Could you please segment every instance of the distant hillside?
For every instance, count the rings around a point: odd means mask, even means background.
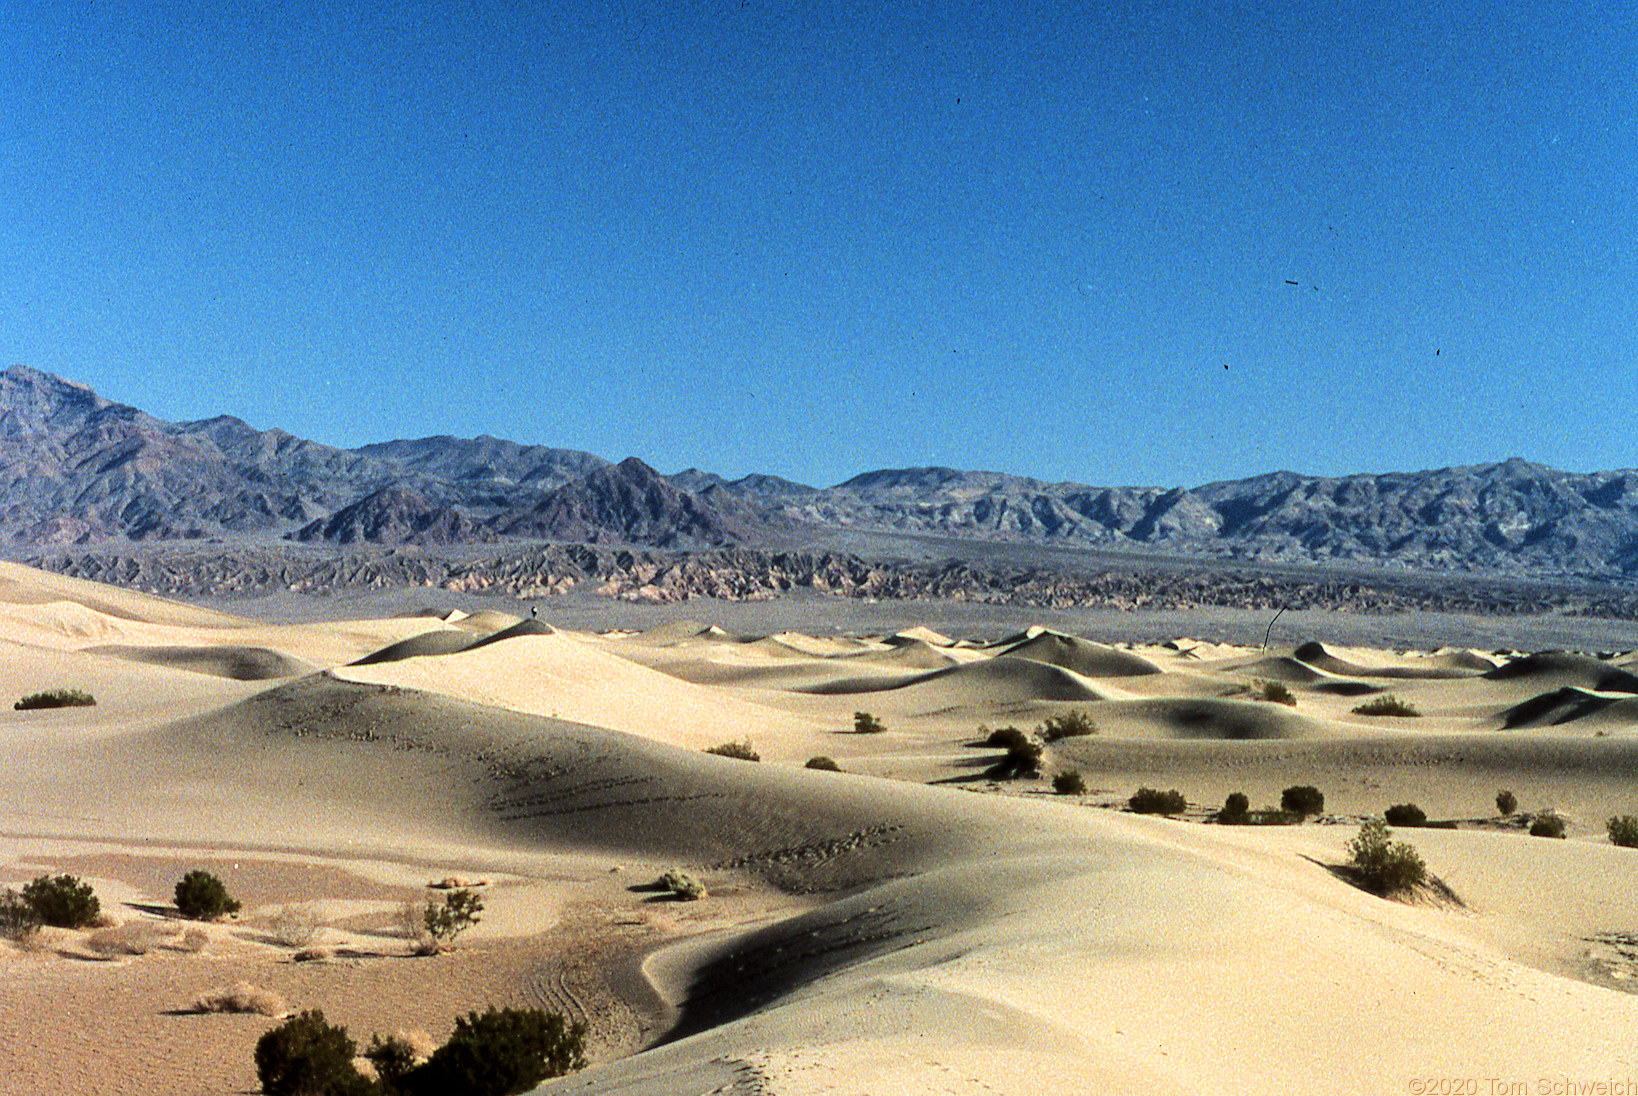
[[[277,536],[339,544],[451,544],[519,540],[687,548],[810,543],[838,531],[905,533],[962,540],[1128,549],[1196,557],[1286,563],[1353,561],[1416,569],[1617,577],[1638,574],[1638,471],[1570,473],[1519,460],[1439,470],[1326,478],[1283,472],[1195,487],[1101,487],[939,467],[871,471],[822,490],[759,473],[733,481],[693,468],[666,478],[635,458],[614,465],[593,454],[490,438],[427,437],[342,450],[224,416],[191,423],[167,423],[60,378],[16,365],[0,374],[0,538],[15,545]]]

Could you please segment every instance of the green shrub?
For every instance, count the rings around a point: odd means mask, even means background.
[[[1003,745],[1006,751],[1002,758],[986,771],[986,775],[996,779],[1008,779],[1038,776],[1043,747],[1015,728],[1008,727],[999,729],[991,734],[988,741],[989,745]]]
[[[258,1078],[265,1096],[366,1096],[371,1086],[352,1064],[356,1045],[343,1027],[329,1024],[320,1009],[303,1012],[261,1036],[255,1045],[254,1058]]]
[[[1090,736],[1098,733],[1095,723],[1089,714],[1080,709],[1073,709],[1060,715],[1048,717],[1041,728],[1041,736],[1045,742],[1052,743],[1065,738]]]
[[[1499,813],[1504,817],[1511,816],[1517,808],[1517,797],[1510,789],[1500,789],[1496,795],[1495,802]]]
[[[1630,816],[1613,816],[1607,820],[1607,830],[1609,838],[1612,844],[1624,847],[1638,847],[1638,817]]]
[[[860,734],[877,734],[885,732],[887,728],[885,724],[868,712],[859,711],[854,713],[854,732]]]
[[[490,1009],[481,1014],[474,1012],[457,1020],[452,1037],[423,1064],[405,1075],[399,1086],[412,1096],[505,1096],[524,1092],[547,1078],[558,1077],[585,1067],[584,1042],[587,1027],[582,1023],[568,1023],[563,1016],[536,1009]]]
[[[30,903],[16,889],[6,888],[0,895],[0,938],[16,941],[29,937],[41,927],[41,919]]]
[[[1303,817],[1320,814],[1324,808],[1324,795],[1316,787],[1302,785],[1288,787],[1281,792],[1281,808]]]
[[[1425,864],[1413,846],[1405,842],[1390,842],[1388,827],[1382,820],[1372,819],[1363,824],[1358,835],[1348,846],[1352,866],[1357,871],[1363,888],[1384,896],[1407,892],[1424,881],[1426,874]]]
[[[1276,681],[1267,681],[1259,680],[1254,683],[1253,690],[1253,696],[1259,700],[1293,706],[1297,705],[1297,699],[1286,684]]]
[[[1164,792],[1147,787],[1142,787],[1129,799],[1128,806],[1133,813],[1148,814],[1175,815],[1187,810],[1187,800],[1181,792],[1175,789]]]
[[[22,697],[14,703],[14,710],[27,710],[90,706],[94,706],[96,702],[92,694],[76,689],[56,689],[32,694]]]
[[[1224,805],[1218,813],[1219,820],[1233,823],[1245,820],[1249,814],[1249,798],[1245,793],[1241,792],[1230,793],[1226,798]]]
[[[389,1091],[397,1091],[402,1080],[418,1064],[415,1050],[408,1041],[398,1036],[393,1036],[384,1040],[378,1035],[372,1035],[371,1045],[361,1055],[372,1064],[379,1082]]]
[[[999,747],[1007,749],[1024,746],[1030,744],[1030,737],[1013,725],[990,730],[984,741],[984,745],[992,747]]]
[[[808,769],[835,772],[843,771],[835,760],[827,756],[816,756],[808,760],[804,767]]]
[[[178,911],[185,917],[196,920],[213,920],[238,912],[242,903],[230,897],[224,883],[212,873],[197,869],[187,872],[175,886],[174,899]]]
[[[1369,716],[1420,717],[1420,712],[1411,704],[1401,700],[1390,693],[1374,699],[1352,709],[1353,713]]]
[[[460,888],[451,891],[443,897],[442,901],[430,900],[424,909],[423,924],[427,935],[431,937],[438,948],[453,941],[460,934],[477,924],[484,906],[482,899],[472,889]]]
[[[1427,817],[1425,811],[1413,803],[1393,805],[1385,811],[1385,820],[1388,825],[1402,827],[1420,827],[1426,825]]]
[[[656,884],[660,889],[668,892],[679,901],[693,901],[702,899],[708,896],[708,892],[704,885],[686,872],[673,868],[663,873]]]
[[[1061,795],[1081,795],[1086,793],[1086,785],[1084,779],[1079,772],[1072,770],[1057,773],[1053,778],[1052,785],[1055,793]]]
[[[727,742],[717,746],[706,749],[704,753],[746,761],[757,762],[761,760],[760,755],[753,749],[750,739],[740,742]]]
[[[1548,809],[1536,814],[1532,820],[1529,829],[1529,834],[1533,836],[1563,839],[1566,835],[1566,822],[1555,811]]]
[[[42,924],[72,929],[78,929],[90,924],[100,914],[100,903],[90,885],[71,875],[62,874],[54,876],[40,876],[24,886],[22,897]]]

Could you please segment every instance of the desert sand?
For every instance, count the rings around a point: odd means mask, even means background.
[[[1306,1093],[1638,1091],[1638,851],[1609,844],[1604,819],[1638,812],[1638,658],[1512,650],[1513,632],[1468,621],[1457,647],[1401,650],[1284,633],[1265,651],[1239,628],[1206,638],[1085,639],[1070,620],[968,632],[910,616],[871,634],[834,628],[724,629],[701,602],[633,631],[489,610],[273,624],[0,563],[0,698],[67,686],[95,694],[95,707],[0,712],[0,887],[66,871],[95,885],[107,923],[0,945],[0,1093],[225,1094],[256,1091],[251,1048],[276,1017],[195,1013],[199,995],[243,981],[346,1025],[356,1040],[403,1031],[436,1044],[462,1013],[491,1004],[540,1006],[588,1023],[591,1067],[540,1089],[576,1093]],[[1443,885],[1392,901],[1355,888],[1338,871],[1361,821],[1407,801],[1453,827],[1402,829]],[[481,923],[440,955],[412,956],[402,916],[446,880],[472,883],[486,903]],[[994,780],[987,728],[1031,729],[1073,710],[1092,717],[1099,733],[1046,745],[1040,779]],[[1322,789],[1325,813],[1298,826],[1226,826],[1213,817],[1230,791],[1270,805],[1293,783]],[[192,933],[170,904],[175,880],[192,867],[218,873],[244,909]],[[1123,810],[1138,786],[1180,789],[1191,807],[1175,819]],[[674,866],[706,883],[702,901],[666,901],[647,885]],[[1528,837],[1520,819],[1551,807],[1569,821],[1567,840]],[[1419,710],[1417,719],[1361,715],[1352,709],[1388,692]],[[761,763],[705,754],[705,747],[748,740]],[[1049,777],[1073,768],[1087,792],[1055,796]],[[1286,685],[1295,705],[1256,699],[1264,681]],[[858,710],[886,724],[883,734],[853,734]],[[1520,816],[1498,816],[1497,789],[1516,792]],[[804,768],[818,754],[834,758],[841,773]]]

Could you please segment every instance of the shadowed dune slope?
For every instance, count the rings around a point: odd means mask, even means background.
[[[1594,722],[1604,725],[1628,725],[1638,728],[1638,697],[1616,698],[1600,695],[1575,687],[1565,687],[1538,695],[1501,712],[1504,729],[1555,726]]]
[[[1335,733],[1319,722],[1293,712],[1289,707],[1264,702],[1214,698],[1113,700],[1098,706],[1096,715],[1100,728],[1110,735],[1121,735],[1241,741],[1330,737]]]
[[[223,645],[198,647],[173,646],[105,645],[86,649],[86,653],[99,654],[241,681],[274,680],[314,673],[319,667],[265,647]]]
[[[1049,631],[1044,631],[1004,650],[997,657],[1022,658],[1068,669],[1089,678],[1141,676],[1161,673],[1160,668],[1141,656],[1101,644]]]
[[[747,871],[792,892],[835,891],[917,871],[978,841],[963,803],[911,785],[884,796],[879,781],[733,760],[678,749],[625,734],[399,688],[346,681],[319,674],[256,695],[227,708],[147,733],[115,754],[133,764],[162,762],[168,782],[211,781],[262,789],[299,787],[301,800],[322,800],[329,810],[405,810],[456,830],[473,827],[491,838],[543,846],[677,859],[706,869]],[[293,800],[286,823],[294,835],[303,831],[301,802]]]
[[[1018,702],[1032,700],[1093,701],[1102,699],[1092,682],[1074,671],[1030,659],[997,657],[989,660],[964,664],[898,679],[854,678],[801,687],[795,690],[820,695],[836,695],[897,690],[911,690],[929,697],[944,705]]]
[[[1496,681],[1526,682],[1540,686],[1575,687],[1594,691],[1638,694],[1638,675],[1589,656],[1567,652],[1553,651],[1527,655],[1512,660],[1484,674],[1485,679]]]
[[[555,630],[549,625],[536,619],[531,618],[521,620],[514,624],[482,638],[471,644],[466,650],[476,650],[486,646],[526,636],[545,636],[555,634]]]
[[[1430,680],[1464,678],[1476,676],[1483,670],[1483,666],[1459,664],[1461,660],[1450,660],[1439,658],[1418,659],[1416,665],[1365,666],[1339,657],[1317,641],[1309,641],[1298,646],[1293,653],[1294,658],[1313,667],[1339,676]]]
[[[481,641],[469,632],[452,629],[436,629],[396,642],[356,660],[352,665],[363,666],[398,661],[409,658],[447,655],[466,650]]]

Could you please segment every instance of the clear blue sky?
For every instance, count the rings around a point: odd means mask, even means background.
[[[0,359],[66,375],[171,420],[227,413],[338,445],[438,433],[495,435],[737,475],[760,470],[823,485],[870,468],[936,463],[1103,484],[1192,484],[1283,468],[1324,474],[1414,469],[1522,456],[1574,470],[1638,465],[1638,8],[1564,3],[895,3],[499,4],[137,3],[12,0],[0,40]]]

